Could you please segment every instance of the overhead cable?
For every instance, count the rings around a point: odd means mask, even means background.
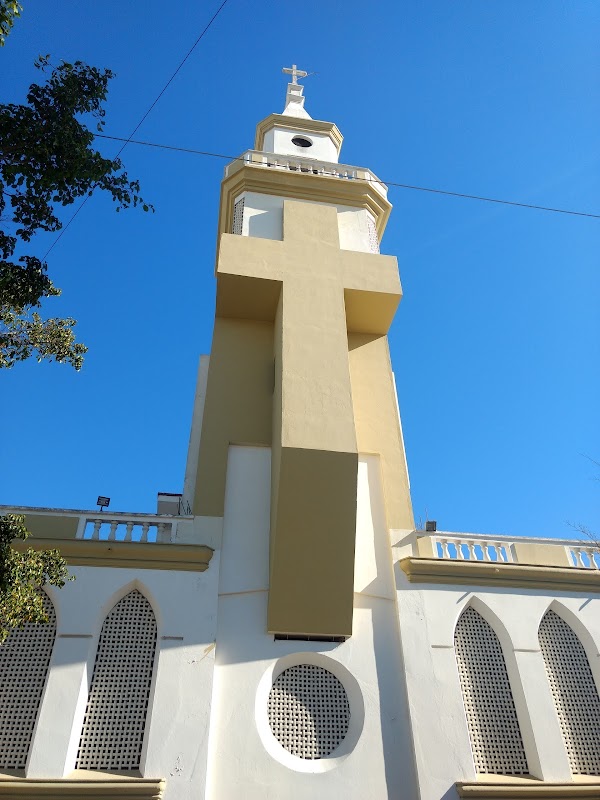
[[[406,184],[387,180],[366,177],[361,180],[385,183],[388,186],[393,186],[399,188],[487,202],[543,211],[591,218],[600,220],[600,214],[561,208],[545,206],[517,201],[471,194],[415,185]],[[218,153],[139,140],[135,140],[130,137],[126,139],[104,134],[94,134],[98,138],[119,141],[156,148],[185,153],[234,161],[245,161],[245,156],[234,156]]]

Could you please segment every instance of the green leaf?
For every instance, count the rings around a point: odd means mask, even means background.
[[[34,65],[42,70],[52,68],[45,83],[30,85],[25,104],[0,104],[0,141],[2,145],[0,164],[0,316],[0,367],[11,367],[19,361],[32,357],[70,363],[76,369],[80,368],[85,347],[74,342],[72,320],[51,319],[44,321],[32,311],[44,300],[58,294],[46,274],[47,265],[32,256],[25,255],[16,260],[11,259],[19,242],[27,244],[38,231],[54,232],[63,228],[59,210],[99,189],[113,198],[117,211],[142,204],[144,211],[154,209],[139,197],[139,181],[130,180],[119,159],[106,159],[93,147],[94,135],[81,119],[95,118],[97,130],[102,130],[109,81],[114,76],[110,70],[102,70],[79,61],[62,63],[53,68],[48,54],[39,56]],[[0,0],[0,41],[10,28],[12,12],[21,6],[13,0]]]
[[[7,514],[0,517],[0,644],[6,640],[12,630],[30,622],[44,623],[48,621],[43,606],[41,594],[42,587],[47,584],[62,587],[66,582],[74,579],[68,572],[67,564],[57,550],[36,550],[31,547],[19,552],[10,546],[14,541],[27,539],[30,535],[25,524],[25,518],[20,515]]]

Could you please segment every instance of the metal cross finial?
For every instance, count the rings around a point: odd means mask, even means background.
[[[305,78],[308,74],[307,72],[302,70],[298,70],[295,64],[290,68],[283,68],[282,71],[283,73],[292,75],[292,84],[298,84],[297,78]]]

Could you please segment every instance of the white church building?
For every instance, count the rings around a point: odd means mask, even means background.
[[[35,548],[57,547],[77,580],[43,595],[51,622],[15,630],[0,650],[0,798],[161,798],[175,800],[455,800],[459,798],[600,798],[600,548],[571,540],[498,537],[415,529],[403,440],[387,336],[402,295],[397,260],[378,251],[391,210],[386,187],[369,169],[339,163],[342,135],[335,124],[310,118],[294,66],[282,114],[272,114],[257,125],[254,147],[227,166],[221,188],[216,271],[216,310],[211,353],[200,361],[183,495],[159,495],[157,515],[3,506],[0,513],[25,513]]]

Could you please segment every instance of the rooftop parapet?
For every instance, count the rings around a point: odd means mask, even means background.
[[[526,537],[487,536],[479,534],[444,532],[427,533],[419,530],[408,532],[395,546],[397,561],[410,582],[478,584],[492,585],[499,584],[522,586],[528,585],[570,589],[600,591],[600,543],[579,540]]]
[[[193,516],[156,515],[141,513],[105,512],[82,510],[0,505],[0,515],[13,514],[24,516],[26,525],[32,535],[27,541],[17,540],[12,544],[18,551],[30,547],[37,549],[58,549],[70,565],[105,566],[190,570],[201,571],[206,569],[214,551],[207,545],[194,543],[194,537],[190,530],[193,526]]]

